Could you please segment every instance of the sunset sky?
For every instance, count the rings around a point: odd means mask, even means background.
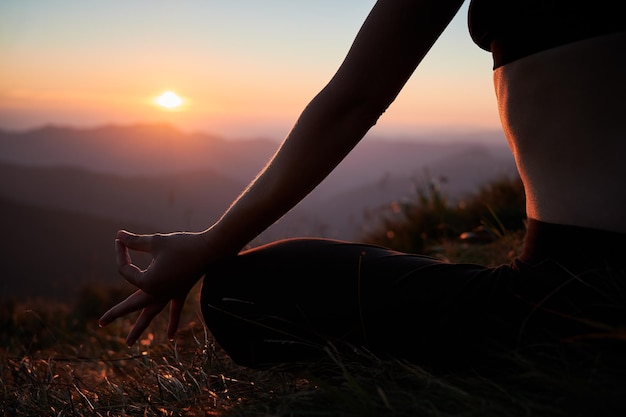
[[[154,122],[169,122],[184,130],[199,130],[230,137],[266,136],[280,138],[286,134],[305,105],[326,83],[340,64],[362,22],[373,5],[374,0],[221,0],[134,0],[93,2],[72,0],[1,0],[0,8],[0,128],[16,130],[53,123],[76,126],[93,126],[107,123],[124,124]],[[499,123],[492,86],[491,57],[472,43],[468,33],[466,4],[416,72],[396,101],[373,130],[380,135],[412,135],[435,131],[467,131],[499,128]],[[173,91],[183,99],[183,105],[171,111],[155,104],[156,98],[165,91]]]

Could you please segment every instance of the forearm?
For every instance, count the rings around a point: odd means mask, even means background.
[[[322,181],[360,140],[393,101],[416,67],[460,7],[462,0],[443,2],[439,0],[379,0],[364,23],[343,63],[331,81],[309,104],[276,154],[262,172],[240,196],[218,222],[205,232],[211,242],[219,242],[222,253],[235,253],[294,206]]]
[[[235,253],[290,210],[323,180],[362,138],[375,122],[386,106],[381,104],[377,106],[367,101],[360,103],[343,103],[334,98],[332,93],[325,89],[309,104],[275,155],[262,171],[230,207],[222,217],[207,232],[216,237],[220,244],[220,249],[230,253]]]

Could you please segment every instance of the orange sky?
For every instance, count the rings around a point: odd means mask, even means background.
[[[170,122],[183,129],[207,131],[229,137],[258,136],[280,137],[285,135],[305,105],[325,84],[339,65],[360,25],[374,2],[356,0],[341,2],[326,0],[296,2],[244,0],[235,2],[142,0],[114,1],[95,4],[70,0],[43,0],[35,4],[18,0],[4,0],[0,5],[0,56],[4,57],[0,70],[0,128],[20,129],[52,123],[86,126],[108,123]],[[429,131],[493,129],[499,126],[491,80],[491,57],[472,43],[466,28],[467,10],[465,6],[374,130],[381,135],[410,135]],[[154,105],[154,98],[165,90],[173,90],[186,99],[181,111],[166,111]]]

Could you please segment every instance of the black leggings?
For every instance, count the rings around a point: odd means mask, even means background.
[[[364,352],[385,358],[401,358],[434,368],[463,366],[489,357],[494,350],[515,348],[539,341],[558,340],[592,331],[578,317],[624,321],[626,289],[624,269],[606,257],[620,250],[600,253],[594,246],[590,263],[581,263],[581,247],[570,239],[564,243],[562,226],[530,221],[523,254],[511,264],[494,267],[472,264],[455,264],[420,255],[401,253],[377,246],[314,238],[289,239],[251,249],[225,262],[204,279],[201,302],[205,323],[220,345],[239,364],[252,367],[317,360],[328,357],[328,349],[346,352]],[[592,230],[603,235],[604,243],[619,242],[619,247],[625,250],[624,235]],[[555,257],[551,257],[551,240],[557,239],[560,243]],[[575,261],[569,268],[560,258],[563,253]],[[564,246],[576,247],[576,254],[568,253]],[[581,228],[565,228],[573,233]]]

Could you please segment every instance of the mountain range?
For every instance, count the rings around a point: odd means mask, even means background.
[[[186,133],[166,125],[112,126],[85,129],[51,126],[20,132],[0,131],[0,215],[3,233],[0,243],[0,296],[52,296],[65,299],[86,282],[106,283],[119,279],[115,273],[112,244],[116,229],[124,228],[143,233],[178,230],[201,230],[216,220],[277,149],[278,141],[266,139],[231,140],[204,133]],[[434,181],[453,202],[497,177],[516,175],[514,162],[500,132],[486,132],[464,141],[429,138],[413,140],[394,140],[366,137],[327,179],[302,202],[255,240],[252,244],[294,235],[321,236],[343,239],[357,239],[393,201],[412,198],[417,189]]]

